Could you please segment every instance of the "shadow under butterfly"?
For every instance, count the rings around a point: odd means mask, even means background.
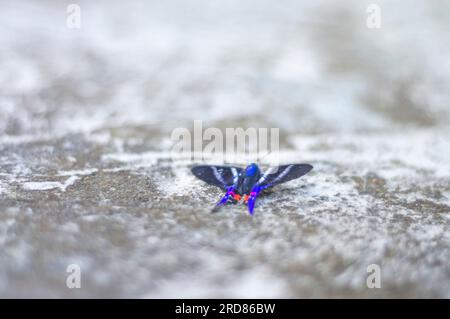
[[[194,175],[201,180],[207,183],[224,189],[226,193],[216,205],[212,212],[216,212],[225,205],[230,204],[236,204],[240,202],[247,204],[250,215],[253,215],[256,200],[261,192],[276,185],[290,181],[301,177],[313,169],[313,166],[308,164],[292,164],[275,167],[269,169],[263,173],[260,169],[257,164],[252,163],[244,169],[239,167],[229,166],[224,166],[202,165],[193,167],[191,170]]]

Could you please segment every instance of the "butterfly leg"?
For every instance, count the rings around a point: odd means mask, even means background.
[[[255,203],[256,203],[256,200],[259,194],[259,193],[264,189],[259,186],[255,186],[252,190],[249,196],[248,195],[247,204],[249,213],[253,216]]]
[[[213,210],[213,212],[219,211],[218,210],[219,208],[229,203],[235,204],[241,200],[241,195],[240,195],[235,192],[235,188],[236,187],[232,186],[228,188],[226,193],[216,205]]]

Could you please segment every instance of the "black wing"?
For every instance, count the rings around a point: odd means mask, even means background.
[[[203,165],[199,166],[196,166],[191,169],[192,173],[198,178],[207,183],[224,189],[227,189],[232,186],[237,186],[239,181],[239,177],[243,169],[238,167],[228,166],[218,166]]]
[[[284,165],[276,167],[270,169],[265,172],[257,183],[257,185],[263,189],[267,188],[283,183],[296,179],[306,174],[311,170],[312,170],[313,166],[308,164],[292,164],[288,165]]]

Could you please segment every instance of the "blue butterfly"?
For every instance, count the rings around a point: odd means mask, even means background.
[[[274,167],[262,173],[257,164],[252,163],[244,169],[232,166],[220,166],[204,165],[196,166],[191,169],[192,173],[198,178],[207,183],[224,189],[226,193],[216,205],[212,212],[216,211],[221,207],[229,203],[235,204],[241,201],[247,205],[249,213],[253,215],[256,200],[261,192],[266,189],[298,178],[308,173],[314,167],[308,164],[293,164]]]

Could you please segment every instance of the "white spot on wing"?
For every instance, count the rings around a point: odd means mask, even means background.
[[[217,180],[221,182],[223,185],[227,185],[227,184],[224,180],[222,176],[219,172],[217,168],[218,167],[213,166],[211,167],[215,176]]]
[[[292,169],[293,165],[288,165],[290,166],[287,166],[285,170],[272,181],[272,183],[276,183],[277,182],[287,175],[290,171]]]
[[[261,184],[266,181],[267,177],[272,174],[276,173],[276,171],[280,168],[278,167],[273,167],[275,168],[271,168],[265,172],[258,182],[258,184]],[[291,170],[293,166],[294,165],[288,165],[271,183],[271,184],[277,182],[287,175]]]
[[[276,172],[278,168],[276,167],[272,167],[268,169],[258,181],[257,184],[261,184],[262,183],[266,180],[268,176]]]
[[[231,171],[233,175],[233,185],[236,185],[238,182],[239,177],[237,169],[235,167],[231,167]]]

